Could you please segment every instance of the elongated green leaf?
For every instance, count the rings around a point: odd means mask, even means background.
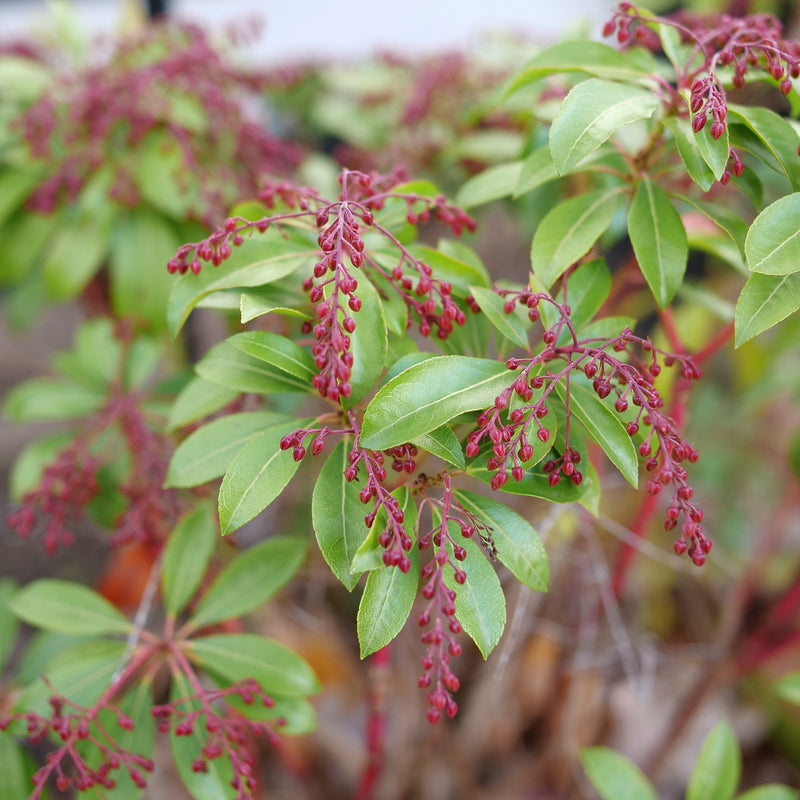
[[[458,490],[456,496],[463,506],[487,525],[490,535],[496,546],[498,560],[505,565],[518,580],[533,589],[540,591],[547,591],[549,572],[547,556],[543,545],[538,535],[531,525],[521,516],[501,503],[474,493]]]
[[[594,259],[580,265],[578,269],[570,274],[568,283],[570,314],[570,320],[577,331],[581,330],[594,316],[606,300],[611,287],[611,273],[604,259]]]
[[[527,62],[520,73],[513,79],[507,91],[510,94],[532,82],[548,75],[567,72],[583,72],[601,78],[642,83],[651,83],[654,72],[652,58],[649,53],[644,54],[640,51],[629,51],[624,54],[603,43],[583,40],[559,43],[543,50]]]
[[[416,595],[419,579],[419,555],[417,546],[412,548],[408,555],[412,565],[407,573],[403,573],[398,566],[383,567],[370,571],[359,606],[357,620],[357,627],[361,659],[365,658],[393,640],[404,626],[412,609]]]
[[[23,422],[73,419],[91,415],[99,409],[105,399],[105,395],[101,392],[70,381],[41,378],[26,381],[13,387],[7,395],[3,408],[3,413],[14,422]]]
[[[580,759],[583,767],[592,785],[604,800],[659,800],[652,785],[638,767],[625,757],[611,749],[603,747],[594,747],[581,750]]]
[[[787,674],[778,679],[773,686],[773,690],[780,698],[796,705],[800,705],[800,671]]]
[[[16,583],[12,578],[0,578],[0,670],[4,667],[11,654],[15,644],[19,624],[17,619],[12,612],[9,605],[11,599],[19,589]]]
[[[310,382],[316,372],[314,362],[309,352],[287,338],[276,334],[264,331],[250,331],[229,337],[227,341],[239,350],[259,360],[266,362],[276,369],[306,381]]]
[[[183,517],[169,538],[164,555],[162,574],[162,592],[167,613],[174,616],[178,614],[191,600],[199,586],[209,562],[217,539],[217,527],[209,508],[203,505]]]
[[[750,277],[740,293],[735,310],[735,343],[737,347],[781,321],[800,307],[800,274],[796,273],[781,276],[765,275],[756,273]]]
[[[714,182],[715,178],[714,174],[704,159],[695,135],[688,119],[672,116],[667,116],[663,120],[665,126],[673,135],[679,154],[690,177],[704,193],[709,190]]]
[[[347,482],[343,473],[349,465],[348,455],[350,448],[348,441],[344,440],[333,450],[323,466],[312,495],[312,523],[321,552],[333,573],[350,592],[357,583],[361,573],[351,573],[355,554],[369,533],[363,518],[372,508],[362,504],[358,497],[361,486],[357,481]]]
[[[589,79],[574,87],[562,103],[551,126],[549,135],[550,149],[555,167],[560,175],[566,174],[607,140],[620,127],[636,120],[650,117],[661,104],[655,93],[607,80]]]
[[[237,634],[221,634],[194,639],[188,643],[186,650],[201,667],[230,682],[237,682],[248,679],[255,679],[266,692],[290,697],[308,695],[319,691],[320,685],[311,667],[295,652],[273,640],[256,634],[241,633]]]
[[[480,286],[489,286],[492,280],[486,267],[479,254],[471,247],[464,242],[458,239],[446,238],[441,238],[437,243],[437,252],[453,260],[466,264],[474,270],[481,276]]]
[[[587,253],[592,246],[608,227],[619,203],[619,189],[592,191],[567,200],[552,208],[541,221],[534,236],[531,249],[531,261],[534,272],[544,286],[549,288],[567,268]]]
[[[467,575],[464,585],[455,582],[452,570],[444,569],[444,580],[447,587],[455,592],[456,617],[465,631],[476,644],[484,659],[488,657],[498,642],[504,629],[506,620],[506,607],[504,594],[499,580],[492,566],[478,545],[470,539],[462,538],[458,525],[450,524],[450,534],[467,552],[466,559],[459,565]]]
[[[784,785],[776,784],[766,784],[749,790],[737,796],[737,800],[798,800],[800,793],[796,790]]]
[[[310,380],[299,378],[274,367],[261,359],[252,356],[238,349],[227,340],[212,347],[195,366],[196,373],[207,381],[238,392],[250,392],[257,393],[313,391]]]
[[[68,634],[97,636],[107,633],[125,633],[131,628],[130,623],[117,609],[101,596],[87,587],[68,581],[48,578],[35,581],[24,587],[11,601],[10,608],[19,618],[37,627]]]
[[[745,252],[749,269],[754,272],[773,275],[783,275],[800,271],[800,191],[781,198],[762,211],[751,225],[745,241]]]
[[[516,313],[506,314],[504,310],[505,300],[495,292],[482,287],[470,287],[471,293],[484,313],[498,332],[507,339],[516,345],[525,349],[529,346],[526,328]]]
[[[490,360],[456,356],[442,356],[425,361],[406,370],[382,387],[365,410],[360,444],[371,449],[386,449],[412,440],[439,427],[464,412],[488,407],[502,390],[510,383],[508,371],[503,364]]]
[[[720,179],[727,165],[729,157],[729,131],[727,125],[722,136],[715,140],[710,136],[711,123],[707,122],[701,131],[695,135],[695,141],[702,157],[716,180]]]
[[[705,738],[690,777],[686,800],[730,800],[738,786],[741,773],[741,754],[736,737],[729,723],[723,720],[715,726]]]
[[[638,483],[638,466],[636,450],[620,418],[589,388],[573,375],[570,381],[570,411],[580,421],[594,441],[601,446],[606,455],[632,486],[636,487]],[[557,391],[563,401],[566,397],[563,382],[558,382]]]
[[[43,177],[42,172],[38,169],[29,167],[23,168],[9,169],[4,167],[3,173],[0,177],[0,225],[4,222],[26,199]],[[0,58],[0,76],[3,72],[3,66],[6,62],[4,58]],[[4,88],[9,85],[4,83]]]
[[[353,356],[353,364],[350,377],[351,395],[344,402],[345,407],[351,407],[371,391],[382,373],[388,349],[388,339],[387,326],[379,296],[373,285],[365,276],[361,276],[356,294],[363,300],[362,310],[354,314],[356,325],[355,331],[351,335],[351,352]]]
[[[744,256],[745,241],[748,231],[748,225],[736,211],[718,203],[711,203],[701,200],[681,195],[676,195],[679,199],[695,208],[714,223],[731,238]]]
[[[293,232],[286,237],[274,227],[253,239],[247,239],[240,247],[236,248],[230,258],[216,268],[206,263],[200,274],[196,276],[189,272],[177,279],[169,297],[168,314],[169,331],[173,337],[178,333],[192,309],[205,297],[218,290],[234,288],[251,288],[274,282],[288,275],[305,265],[310,265],[318,254],[310,236],[305,236],[301,233]]]
[[[292,579],[304,560],[307,548],[305,541],[297,537],[277,536],[251,547],[236,557],[217,577],[200,601],[190,620],[192,627],[202,627],[249,614],[264,604]]]
[[[194,377],[186,385],[177,396],[170,411],[168,423],[168,430],[173,430],[196,421],[219,410],[238,396],[239,392],[216,384],[199,377]]]
[[[284,451],[280,450],[280,441],[283,436],[309,423],[308,419],[298,419],[286,424],[283,428],[275,427],[257,435],[239,451],[229,466],[222,483],[219,494],[219,511],[222,534],[227,535],[252,519],[278,497],[299,467],[299,462],[294,461],[291,449]]]
[[[464,453],[460,443],[451,429],[446,426],[442,426],[430,432],[414,439],[412,443],[458,468],[463,469],[465,465]]]
[[[543,145],[532,152],[525,160],[513,193],[514,198],[519,197],[546,183],[559,177],[551,154],[549,145]]]
[[[183,441],[173,453],[165,481],[166,487],[189,487],[199,485],[224,475],[236,454],[255,436],[272,428],[284,430],[287,425],[294,422],[294,418],[287,415],[267,412],[244,412],[218,418],[198,429]]]
[[[636,258],[656,300],[661,308],[667,308],[682,282],[688,259],[688,244],[685,230],[680,217],[666,193],[648,177],[644,177],[637,187],[628,218],[628,231]]]
[[[519,182],[523,164],[519,160],[508,163],[491,166],[468,179],[460,188],[455,198],[455,203],[465,209],[473,208],[514,194],[516,188]]]

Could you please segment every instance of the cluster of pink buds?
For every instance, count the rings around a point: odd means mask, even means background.
[[[309,448],[312,456],[319,455],[323,451],[327,437],[333,433],[344,433],[350,431],[333,431],[327,427],[316,429],[298,429],[283,437],[280,442],[280,449],[284,451],[292,449],[292,456],[295,461],[300,461],[306,456],[305,439],[312,434],[313,438]]]
[[[699,133],[705,127],[709,112],[713,119],[710,128],[710,136],[717,141],[725,132],[727,119],[727,109],[725,93],[719,85],[714,77],[710,76],[696,79],[691,85],[690,108],[693,114],[692,127],[695,133]]]
[[[36,745],[54,735],[62,744],[47,755],[46,762],[32,777],[34,789],[28,800],[39,800],[49,781],[53,779],[59,792],[67,792],[71,786],[78,791],[87,791],[93,788],[111,790],[117,785],[112,773],[124,768],[136,786],[144,789],[146,785],[145,774],[153,771],[154,767],[152,760],[123,749],[110,736],[105,726],[97,722],[98,711],[104,709],[113,713],[120,728],[124,731],[131,731],[134,727],[133,721],[116,707],[103,701],[92,709],[80,707],[59,696],[50,697],[52,713],[49,718],[30,712],[9,715],[0,719],[0,730],[6,731],[12,723],[17,721],[25,723],[27,740]],[[99,756],[99,764],[91,767],[77,748],[80,742],[90,742]],[[64,771],[65,759],[71,764],[71,769]]]

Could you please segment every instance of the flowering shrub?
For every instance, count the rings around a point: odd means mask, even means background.
[[[505,83],[506,96],[533,109],[514,124],[528,125],[525,157],[481,169],[449,199],[434,180],[411,178],[405,170],[339,169],[336,187],[307,187],[294,167],[300,153],[245,120],[231,90],[268,84],[221,67],[198,32],[164,30],[118,50],[109,66],[32,99],[9,126],[29,160],[0,177],[16,188],[2,231],[50,223],[57,241],[44,261],[27,250],[8,282],[68,281],[61,297],[79,294],[96,272],[112,299],[78,330],[74,349],[55,360],[60,378],[25,382],[11,391],[4,408],[13,420],[70,419],[75,428],[35,442],[20,457],[13,480],[19,504],[7,525],[52,553],[75,542],[75,524],[88,515],[120,544],[134,542],[148,554],[149,577],[132,620],[92,588],[49,577],[8,591],[6,658],[14,640],[15,620],[72,637],[1,709],[12,796],[24,796],[25,757],[17,742],[47,743],[48,753],[32,772],[35,799],[52,787],[136,797],[146,785],[158,736],[167,737],[178,773],[193,797],[250,798],[261,779],[261,746],[314,727],[310,696],[321,688],[309,660],[273,639],[247,630],[242,622],[297,576],[307,557],[309,528],[330,571],[349,593],[361,585],[356,621],[360,655],[386,666],[391,645],[412,618],[419,634],[420,677],[432,725],[458,714],[462,674],[455,660],[472,644],[487,659],[506,627],[507,574],[537,593],[549,589],[550,569],[544,545],[521,503],[534,499],[600,516],[603,490],[616,475],[644,492],[636,534],[659,516],[674,551],[699,567],[715,557],[701,494],[693,485],[698,452],[685,431],[686,412],[705,363],[730,340],[743,344],[800,307],[795,283],[800,137],[793,123],[760,105],[733,105],[726,94],[754,75],[791,97],[799,53],[772,18],[662,19],[623,3],[605,28],[624,49],[596,42],[564,42],[540,51]],[[676,321],[675,302],[709,301],[687,270],[691,250],[706,251],[749,276],[726,323],[691,347]],[[530,270],[522,280],[495,277],[471,243],[483,205],[510,200],[531,229]],[[176,342],[196,307],[217,309],[234,330],[182,374],[157,382],[154,374],[168,346],[159,338],[160,316]],[[255,520],[272,504],[304,516],[298,526],[275,525],[268,538],[224,561],[216,542]],[[587,749],[584,770],[603,796],[616,797],[615,773],[650,797],[653,787],[619,755]],[[77,275],[53,255],[74,232],[65,216],[86,203],[104,209],[103,236],[96,240],[96,215],[86,217],[93,254],[82,253]],[[157,292],[144,316],[129,289],[152,253],[135,247],[168,227],[155,259],[170,282],[169,297]],[[375,699],[368,724],[370,761],[362,781],[362,797],[373,797],[382,768],[384,712]],[[689,797],[732,796],[739,774],[731,766],[716,785],[692,776]],[[146,149],[144,173],[117,159],[121,142]],[[612,587],[618,596],[634,551],[623,548]],[[140,212],[151,215],[138,240],[123,232]],[[706,749],[735,749],[726,727]],[[644,311],[629,316],[624,299],[635,294]],[[713,754],[698,761],[697,776],[712,771]],[[229,121],[224,129],[204,118],[219,113]],[[766,657],[752,641],[752,664]]]

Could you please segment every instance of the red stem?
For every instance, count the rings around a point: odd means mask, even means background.
[[[390,645],[386,645],[370,656],[371,678],[371,686],[368,696],[368,716],[366,726],[366,738],[368,761],[362,776],[356,800],[372,800],[375,796],[376,785],[383,772],[386,724],[386,709],[385,684],[391,663],[390,652]]]

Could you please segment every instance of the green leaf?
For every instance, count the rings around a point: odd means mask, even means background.
[[[267,412],[242,412],[215,419],[192,433],[177,447],[171,459],[164,485],[168,487],[188,487],[197,486],[224,475],[236,454],[258,434],[274,428],[285,430],[286,426],[295,422],[294,418],[287,415]]]
[[[465,412],[485,408],[492,404],[497,395],[511,382],[505,365],[491,360],[457,356],[443,356],[430,359],[409,368],[383,386],[365,409],[360,445],[374,450],[387,449],[412,440],[439,427]]]
[[[588,387],[584,385],[574,374],[570,380],[570,411],[580,421],[594,441],[599,444],[609,459],[620,471],[625,479],[635,488],[638,484],[638,464],[636,450],[620,418]],[[566,401],[566,394],[563,382],[558,382],[556,389],[562,400]]]
[[[465,468],[465,462],[463,450],[458,439],[450,428],[445,425],[414,439],[412,443],[448,463],[460,469]]]
[[[724,172],[729,158],[729,131],[727,126],[719,139],[715,140],[710,136],[711,123],[707,122],[701,131],[695,135],[695,141],[702,158],[710,169],[715,179],[719,180]]]
[[[682,282],[688,259],[688,244],[685,230],[680,217],[666,193],[648,177],[644,177],[637,187],[628,218],[628,231],[636,258],[657,302],[662,309],[668,306]]]
[[[136,208],[121,216],[115,230],[111,255],[111,302],[117,315],[145,321],[158,328],[165,328],[165,316],[169,294],[175,279],[167,272],[166,263],[174,254],[181,241],[175,228],[161,215],[146,208]]]
[[[10,608],[19,618],[36,627],[68,634],[97,636],[107,633],[127,633],[131,626],[129,621],[113,606],[101,596],[87,587],[68,581],[56,579],[40,579],[25,586],[11,601]]]
[[[748,279],[739,296],[735,311],[735,346],[738,347],[750,339],[773,326],[800,308],[800,274],[796,273],[782,276],[765,275],[756,273]]]
[[[521,516],[503,504],[475,493],[459,490],[454,494],[464,508],[485,523],[496,546],[498,560],[520,581],[531,588],[540,591],[547,591],[549,577],[549,570],[546,552],[538,535],[531,525]]]
[[[388,340],[387,327],[378,293],[370,281],[362,275],[356,292],[363,302],[362,310],[353,314],[357,325],[351,337],[351,352],[353,356],[353,364],[350,377],[351,393],[344,403],[345,407],[351,407],[371,391],[382,373],[388,349]]]
[[[550,149],[555,167],[560,175],[566,174],[607,140],[621,126],[637,120],[650,117],[661,104],[656,93],[607,80],[590,79],[575,86],[563,101],[552,123],[549,136]]]
[[[48,250],[42,266],[44,279],[48,294],[58,300],[72,299],[79,295],[100,267],[108,253],[110,233],[110,226],[88,218],[57,230],[49,244]]]
[[[745,241],[745,252],[749,269],[754,272],[773,275],[783,275],[800,271],[800,191],[781,198],[770,205],[759,214],[751,225]]]
[[[58,352],[52,360],[57,370],[65,376],[94,390],[107,392],[109,388],[119,377],[122,352],[119,340],[113,336],[111,319],[101,318],[84,321],[75,333],[73,350]]]
[[[713,222],[728,235],[744,256],[745,241],[748,231],[748,226],[737,211],[718,203],[712,203],[681,195],[675,195],[681,200],[696,209]]]
[[[359,606],[357,618],[357,629],[360,648],[360,655],[362,659],[380,649],[393,640],[404,626],[409,616],[415,600],[419,579],[419,555],[417,546],[413,546],[408,555],[411,565],[407,573],[403,573],[398,566],[387,567],[383,566],[369,573]]]
[[[500,582],[493,568],[479,546],[470,539],[461,538],[459,526],[454,523],[450,523],[450,534],[468,552],[460,567],[467,575],[464,585],[457,584],[449,567],[444,569],[444,581],[447,587],[456,592],[455,604],[456,610],[455,616],[465,631],[476,644],[485,660],[499,641],[505,626],[506,618],[506,610],[505,599]],[[452,549],[448,541],[448,550]],[[454,558],[451,551],[449,557]]]
[[[217,527],[208,507],[203,505],[184,516],[179,522],[169,537],[165,550],[161,580],[165,609],[169,615],[175,616],[184,609],[193,597],[201,583],[215,546],[217,539]]]
[[[238,349],[228,341],[223,341],[212,347],[195,366],[197,374],[209,382],[240,392],[263,393],[312,391],[311,382],[274,368],[269,364]]]
[[[737,796],[737,800],[797,800],[800,795],[797,791],[787,786],[779,784],[766,784],[749,790]]]
[[[568,291],[570,311],[570,320],[576,331],[580,331],[584,326],[588,324],[606,300],[611,287],[611,273],[604,259],[598,258],[581,264],[579,268],[570,274],[568,281]]]
[[[178,395],[173,403],[168,420],[168,430],[173,430],[197,421],[219,410],[229,403],[240,394],[236,391],[216,384],[199,377],[194,377],[186,385]]]
[[[531,246],[531,261],[534,272],[545,287],[549,288],[569,266],[585,255],[610,224],[619,203],[620,190],[616,188],[611,190],[598,190],[582,194],[565,201],[552,208],[539,223]]]
[[[18,590],[18,584],[11,578],[0,578],[0,671],[2,669],[10,657],[15,646],[19,624],[10,607],[10,601]]]
[[[227,341],[239,350],[261,361],[266,362],[278,370],[308,382],[312,380],[317,371],[312,357],[307,351],[286,337],[277,334],[264,331],[251,331],[230,336]]]
[[[239,554],[217,577],[202,597],[189,622],[194,628],[203,627],[251,613],[269,600],[293,578],[305,559],[307,548],[305,540],[292,536],[278,536],[267,539]]]
[[[92,415],[100,408],[106,398],[104,394],[88,387],[69,381],[45,378],[36,378],[14,386],[8,393],[2,411],[11,421],[19,423],[37,421],[75,419]]]
[[[321,552],[333,573],[350,592],[359,581],[360,573],[351,573],[355,554],[369,533],[363,518],[369,509],[359,501],[360,485],[358,481],[347,482],[343,473],[349,465],[348,455],[350,450],[348,441],[342,440],[325,461],[312,494],[312,523]]]
[[[294,272],[301,267],[312,263],[318,252],[307,236],[292,230],[286,237],[276,227],[272,227],[264,234],[259,234],[257,238],[247,239],[238,247],[233,249],[232,256],[216,268],[206,263],[198,276],[190,271],[176,280],[169,297],[168,312],[169,331],[173,337],[177,335],[192,309],[204,298],[218,290],[234,288],[250,288],[272,283]]]
[[[229,466],[221,485],[219,495],[219,511],[222,534],[227,535],[255,517],[280,495],[299,467],[299,462],[294,461],[291,449],[285,451],[279,450],[282,437],[309,423],[310,419],[295,419],[281,427],[274,427],[257,435],[239,451]]]
[[[504,310],[505,301],[502,297],[492,290],[480,287],[470,287],[470,291],[485,315],[499,333],[514,344],[527,350],[529,346],[526,327],[515,313],[506,314]]]
[[[559,43],[543,50],[527,62],[520,73],[513,79],[507,91],[510,94],[534,81],[551,74],[570,72],[583,72],[600,78],[651,84],[654,71],[652,59],[649,53],[645,55],[640,52],[630,51],[623,53],[603,43],[582,40]]]
[[[659,800],[652,785],[638,767],[622,755],[611,749],[603,747],[594,747],[581,750],[580,757],[581,763],[592,785],[604,800]]]
[[[509,480],[502,488],[502,493],[524,496],[535,497],[558,503],[570,503],[579,501],[589,488],[588,471],[584,475],[582,483],[577,487],[568,480],[562,480],[554,487],[550,486],[547,475],[540,471],[527,470],[520,482]],[[468,466],[468,474],[489,486],[494,473],[487,470],[485,464],[485,458],[481,464],[476,460]]]
[[[479,254],[471,247],[461,240],[449,238],[441,238],[437,243],[437,252],[442,255],[462,264],[466,264],[480,275],[480,286],[489,286],[492,280],[486,267]]]
[[[714,174],[706,162],[700,150],[699,145],[688,118],[684,118],[672,116],[668,116],[663,119],[664,126],[673,134],[679,154],[691,179],[703,192],[707,192],[713,184],[715,179]]]
[[[74,440],[74,434],[70,431],[60,430],[30,442],[16,457],[9,478],[9,494],[13,502],[20,504],[25,493],[35,488],[40,482],[44,468],[55,460],[58,454]]]
[[[14,739],[10,734],[0,731],[0,795],[7,800],[23,800],[31,795],[31,783],[23,752]]]
[[[273,640],[256,634],[239,633],[213,635],[189,640],[185,650],[200,667],[232,683],[254,678],[266,692],[290,697],[308,695],[319,691],[320,685],[311,667],[295,652]]]
[[[723,720],[712,729],[705,739],[691,774],[687,791],[686,800],[729,800],[733,795],[739,783],[741,771],[741,753],[734,733],[728,722]]]
[[[513,197],[517,198],[550,181],[554,180],[559,177],[551,154],[549,145],[543,145],[532,152],[524,161],[517,184],[514,188]]]
[[[784,675],[773,684],[773,690],[777,696],[786,701],[800,706],[800,671]]]
[[[509,163],[494,165],[483,170],[470,178],[461,186],[454,200],[455,204],[465,209],[473,208],[514,194],[522,173],[523,163],[519,161],[514,161]]]

